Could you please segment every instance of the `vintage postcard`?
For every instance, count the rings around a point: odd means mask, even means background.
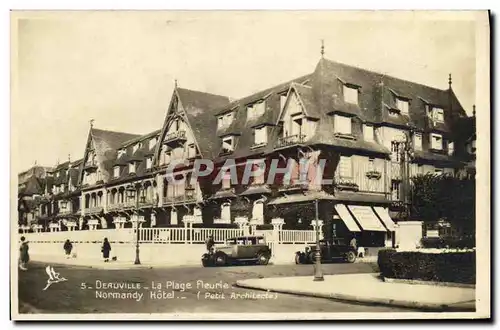
[[[489,13],[485,11],[11,11],[11,317],[15,320],[169,320],[462,319],[490,318],[490,78]]]

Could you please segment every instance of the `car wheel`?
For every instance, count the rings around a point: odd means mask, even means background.
[[[222,254],[217,254],[215,257],[215,264],[218,266],[222,266],[226,265],[227,261],[226,255]]]
[[[301,264],[301,256],[298,254],[296,254],[295,257],[295,263],[297,264]]]
[[[346,254],[346,260],[348,263],[352,263],[356,260],[356,256],[354,252],[351,251]]]
[[[265,254],[264,255],[263,253],[258,255],[258,264],[263,265],[267,265],[269,261],[270,257],[269,255]]]

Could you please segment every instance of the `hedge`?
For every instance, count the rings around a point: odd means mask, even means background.
[[[435,253],[411,252],[397,252],[391,248],[384,250],[380,250],[378,254],[378,264],[380,272],[383,277],[399,279],[406,279],[441,282],[449,282],[471,284],[475,284],[476,278],[476,272],[475,251],[467,252]]]
[[[457,249],[471,248],[475,247],[475,241],[474,237],[464,237],[460,238],[450,237],[433,237],[429,238],[421,238],[421,246],[424,248],[459,248]]]

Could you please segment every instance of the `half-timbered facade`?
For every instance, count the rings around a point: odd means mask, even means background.
[[[309,229],[317,211],[324,224],[324,235],[346,237],[355,234],[367,245],[384,245],[391,237],[393,221],[398,221],[398,203],[402,198],[401,184],[404,175],[455,173],[462,170],[472,158],[473,130],[466,139],[453,133],[455,128],[468,125],[469,118],[452,90],[451,76],[447,89],[439,89],[338,63],[322,58],[312,73],[261,91],[238,100],[175,86],[162,127],[155,131],[144,135],[99,130],[91,126],[82,161],[58,165],[53,176],[47,176],[40,189],[52,189],[53,201],[42,205],[53,205],[39,217],[56,223],[58,216],[75,219],[78,229],[121,228],[140,224],[144,227],[172,227],[185,226],[187,220],[194,227],[231,227],[244,220],[255,229],[266,228],[274,218],[284,219],[283,229]],[[212,160],[215,169],[210,176],[198,177],[193,163],[200,159]],[[251,162],[254,175],[245,183],[245,165]],[[130,201],[127,191],[132,186],[137,192],[136,197]],[[297,164],[306,164],[310,170],[303,176]],[[70,201],[64,212],[60,212],[62,200]],[[402,158],[402,147],[408,148],[406,163]],[[274,162],[279,171],[270,171]],[[231,180],[233,170],[239,180]],[[317,181],[318,173],[327,181]]]

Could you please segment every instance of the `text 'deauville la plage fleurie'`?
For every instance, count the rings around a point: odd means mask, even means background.
[[[125,282],[105,282],[97,280],[93,283],[80,283],[80,290],[90,290],[95,291],[95,298],[110,300],[116,299],[137,301],[138,302],[147,299],[157,300],[166,299],[187,299],[210,300],[239,299],[267,299],[277,299],[278,294],[269,292],[235,292],[231,284],[220,281],[210,283],[199,280],[194,282],[164,281],[153,281],[149,284],[145,283]]]

